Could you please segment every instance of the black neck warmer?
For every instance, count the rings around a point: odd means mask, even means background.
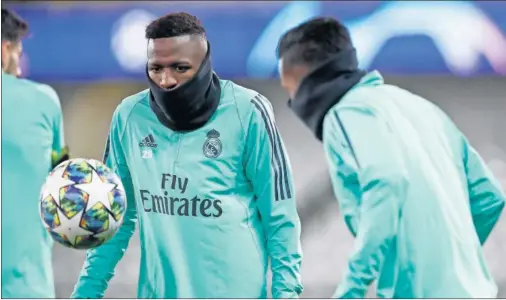
[[[366,72],[358,69],[358,63],[356,57],[355,49],[351,49],[343,51],[308,74],[301,82],[293,100],[291,99],[288,104],[295,113],[314,133],[318,140],[322,141],[323,121],[326,114],[351,88],[359,82]]]
[[[205,125],[215,112],[219,104],[221,95],[221,88],[218,76],[213,71],[210,58],[210,46],[208,42],[208,51],[204,60],[197,73],[191,79],[175,89],[171,90],[167,90],[158,86],[149,76],[147,67],[146,70],[150,91],[150,106],[160,122],[171,130],[178,131],[189,131],[197,129]]]

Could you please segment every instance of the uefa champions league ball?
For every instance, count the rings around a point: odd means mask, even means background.
[[[39,205],[42,222],[55,241],[67,247],[78,249],[90,249],[101,245],[112,238],[122,223],[127,204],[124,188],[118,176],[105,165],[99,161],[91,159],[71,159],[60,164],[54,168],[47,178],[42,188]]]

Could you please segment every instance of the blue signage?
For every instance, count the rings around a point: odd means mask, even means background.
[[[279,37],[287,30],[311,18],[318,16],[334,16],[348,26],[357,49],[361,66],[366,69],[378,69],[387,74],[404,75],[427,74],[444,74],[462,76],[489,75],[506,75],[506,3],[497,1],[359,1],[227,2],[169,2],[118,4],[110,6],[88,4],[76,5],[57,5],[37,4],[10,6],[30,23],[31,34],[25,41],[25,72],[29,78],[46,81],[74,81],[140,79],[144,78],[144,66],[146,62],[146,41],[144,37],[144,27],[152,20],[165,13],[184,11],[196,15],[204,25],[213,48],[213,64],[218,74],[225,78],[273,78],[278,75],[275,51]]]

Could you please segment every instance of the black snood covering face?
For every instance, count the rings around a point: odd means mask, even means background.
[[[323,121],[327,112],[352,88],[357,84],[366,73],[365,71],[358,69],[358,64],[355,49],[352,48],[341,52],[309,73],[301,82],[294,98],[289,101],[288,105],[315,135],[318,140],[322,141]]]
[[[146,74],[148,79],[150,91],[150,106],[160,122],[171,130],[178,131],[190,131],[203,127],[213,115],[219,105],[221,94],[221,88],[219,78],[213,71],[211,64],[210,56],[211,50],[208,42],[208,51],[204,60],[197,73],[192,78],[175,89],[169,90],[159,87],[149,76],[148,69],[146,66]]]

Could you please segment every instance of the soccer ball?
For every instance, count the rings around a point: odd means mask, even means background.
[[[76,249],[90,249],[101,245],[112,238],[122,223],[127,204],[124,188],[118,176],[105,165],[99,161],[91,159],[71,159],[60,164],[52,170],[42,187],[39,206],[42,222],[55,241],[65,246]]]

